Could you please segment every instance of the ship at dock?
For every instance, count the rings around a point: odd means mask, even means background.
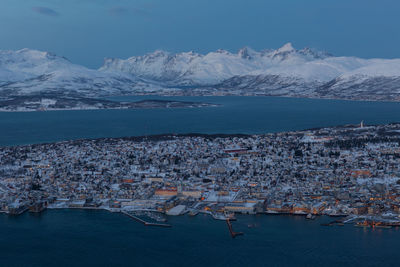
[[[228,219],[231,221],[235,221],[236,219],[234,215],[234,213],[225,212],[221,213],[223,212],[212,212],[211,215],[213,218],[214,219],[218,220],[222,220],[224,221]]]
[[[199,211],[197,210],[190,210],[188,214],[188,215],[193,217],[199,214]]]

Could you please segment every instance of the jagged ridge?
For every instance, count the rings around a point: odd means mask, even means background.
[[[95,97],[128,94],[201,95],[269,95],[380,100],[400,100],[400,59],[364,59],[353,57],[335,57],[327,53],[305,48],[297,51],[290,43],[278,49],[257,51],[247,47],[241,49],[235,54],[222,49],[204,55],[193,52],[187,52],[174,54],[163,51],[158,51],[141,56],[125,59],[105,59],[104,65],[100,69],[96,70],[73,64],[65,58],[50,53],[26,49],[15,51],[0,51],[0,97],[46,93],[54,93]]]

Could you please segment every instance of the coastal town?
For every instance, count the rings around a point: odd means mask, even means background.
[[[358,226],[391,227],[400,225],[400,124],[392,124],[369,126],[361,124],[259,135],[209,135],[197,134],[95,139],[67,141],[48,144],[38,144],[0,148],[0,211],[14,216],[26,212],[40,212],[46,209],[75,208],[108,210],[112,212],[122,212],[146,224],[151,225],[144,217],[153,219],[155,225],[165,225],[167,216],[206,213],[216,219],[229,220],[234,218],[235,214],[283,214],[304,215],[308,220],[320,215],[344,217],[338,223],[353,223]]]

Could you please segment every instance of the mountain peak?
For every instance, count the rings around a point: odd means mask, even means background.
[[[315,59],[323,59],[328,57],[332,57],[332,55],[331,54],[324,51],[320,51],[307,47],[304,48],[298,51],[298,53],[305,56],[309,56]]]
[[[226,54],[226,55],[230,54],[230,52],[226,50],[223,49],[219,49],[215,51],[215,53],[222,54]]]
[[[0,50],[0,65],[7,65],[9,66],[14,65],[15,68],[23,68],[27,67],[32,68],[30,67],[36,66],[54,64],[71,64],[67,58],[60,56],[50,52],[46,52],[32,49],[25,48],[18,50],[14,51],[10,50]]]
[[[155,50],[154,52],[146,54],[149,56],[152,57],[163,57],[169,55],[169,52],[167,52],[163,50]]]
[[[246,47],[241,48],[238,52],[238,54],[241,58],[246,59],[252,59],[253,57],[252,55],[256,52],[250,48],[246,46]]]
[[[287,43],[277,50],[278,53],[289,52],[295,51],[295,50],[292,45],[292,43],[288,42],[290,43]]]

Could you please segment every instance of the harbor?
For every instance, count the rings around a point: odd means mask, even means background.
[[[240,214],[250,215],[265,214],[298,216],[310,222],[317,220],[317,216],[327,216],[344,221],[322,224],[339,225],[346,223],[373,228],[396,227],[400,224],[400,179],[399,175],[400,143],[400,124],[368,126],[362,120],[360,124],[265,135],[204,135],[198,134],[116,138],[68,141],[58,143],[0,148],[0,157],[4,164],[0,166],[0,210],[14,216],[19,215],[28,210],[32,213],[39,213],[47,209],[100,209],[127,214],[144,225],[166,227],[162,218],[186,215],[193,217],[199,214],[206,214],[216,220],[233,222]]]
[[[205,265],[252,265],[263,266],[266,256],[270,265],[280,265],[294,258],[299,265],[323,265],[321,260],[329,261],[336,265],[396,265],[397,257],[387,257],[391,248],[400,246],[400,231],[395,228],[390,229],[366,227],[354,227],[351,223],[343,226],[321,227],[321,223],[334,221],[333,217],[318,216],[315,220],[307,220],[302,216],[293,216],[283,215],[275,216],[262,214],[256,215],[245,215],[237,214],[237,221],[232,222],[234,232],[244,232],[244,235],[232,238],[225,221],[215,220],[210,216],[200,213],[194,217],[188,215],[168,217],[168,223],[173,227],[148,227],[121,213],[113,213],[104,210],[84,209],[49,209],[39,216],[26,212],[18,216],[9,216],[0,213],[0,234],[8,243],[2,245],[4,256],[0,258],[0,266],[13,266],[28,260],[35,266],[48,265],[62,257],[65,264],[72,264],[74,258],[66,257],[71,253],[80,258],[80,264],[88,266],[95,264],[99,266],[110,265],[130,265],[134,256],[136,265],[157,265],[159,258],[168,255],[174,255],[175,264],[196,266]],[[34,247],[42,251],[46,251],[47,257],[38,259],[36,250],[18,254],[23,247]],[[119,256],[110,258],[110,254]],[[355,253],[361,257],[352,257]],[[55,239],[63,242],[54,242]]]

